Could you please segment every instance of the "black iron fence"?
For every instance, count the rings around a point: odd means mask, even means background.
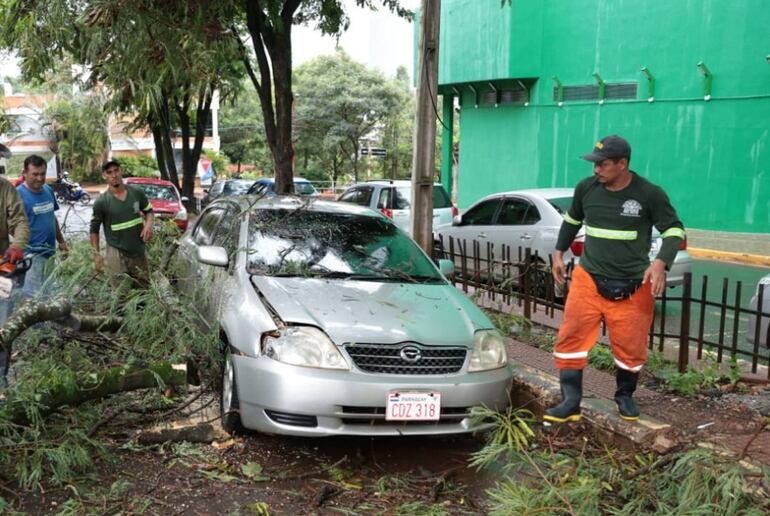
[[[678,349],[678,367],[681,372],[686,372],[691,356],[701,359],[706,351],[719,363],[733,357],[749,362],[753,373],[764,367],[770,380],[770,332],[768,328],[770,310],[764,301],[770,294],[764,285],[759,285],[752,302],[747,306],[742,305],[742,291],[746,288],[755,289],[754,285],[747,285],[724,278],[716,287],[708,276],[702,276],[696,286],[691,273],[686,273],[682,285],[674,289],[668,288],[657,298],[655,318],[649,332],[649,348],[659,350]],[[567,264],[567,278],[564,285],[557,285],[550,272],[552,261],[551,255],[542,256],[528,248],[504,245],[496,246],[488,242],[450,238],[436,240],[433,252],[434,259],[450,259],[455,265],[454,285],[466,292],[481,296],[479,301],[516,308],[524,317],[540,324],[557,328],[561,321],[574,263]]]

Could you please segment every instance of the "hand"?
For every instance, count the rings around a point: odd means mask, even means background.
[[[652,296],[659,296],[663,291],[666,285],[666,264],[661,260],[657,259],[644,271],[643,283],[650,281],[652,284]]]
[[[3,258],[12,264],[14,264],[23,259],[23,251],[19,248],[15,246],[10,246],[7,250]]]
[[[103,258],[101,254],[97,253],[94,255],[95,270],[98,274],[102,271],[103,265]]]
[[[59,244],[58,248],[60,252],[64,254],[68,253],[69,249],[68,246],[65,241],[60,241]]]
[[[566,267],[563,260],[561,252],[557,251],[553,254],[552,267],[552,274],[554,279],[556,283],[560,285],[564,284],[566,276]]]
[[[140,236],[144,242],[148,242],[151,238],[153,233],[153,224],[151,223],[145,223],[141,232]]]

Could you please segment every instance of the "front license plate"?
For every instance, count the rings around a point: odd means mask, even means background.
[[[388,393],[387,400],[386,420],[393,421],[437,421],[440,417],[440,398],[441,396],[439,392],[423,392],[400,391]]]

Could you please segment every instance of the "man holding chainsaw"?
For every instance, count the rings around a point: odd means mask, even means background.
[[[68,248],[55,214],[59,207],[51,187],[46,184],[46,177],[47,163],[42,157],[35,155],[29,155],[24,162],[23,173],[24,183],[18,186],[17,190],[23,202],[30,228],[31,236],[26,251],[33,255],[30,269],[26,272],[23,291],[26,296],[32,297],[36,295],[45,281],[49,271],[49,259],[56,253],[57,243],[60,251],[66,253]]]
[[[589,351],[596,342],[602,318],[608,328],[613,356],[617,369],[615,398],[621,418],[632,421],[639,419],[639,410],[632,398],[641,369],[646,361],[648,333],[653,319],[655,296],[661,294],[666,285],[666,272],[672,264],[685,234],[683,226],[664,191],[629,169],[631,147],[623,137],[613,135],[604,138],[595,144],[594,151],[581,157],[593,163],[593,176],[584,179],[576,186],[571,206],[565,213],[554,252],[552,272],[556,283],[563,284],[566,272],[563,256],[581,227],[585,226],[585,246],[579,265],[575,267],[565,307],[564,318],[554,350],[555,363],[558,369],[563,402],[545,411],[544,421],[560,423],[581,420],[582,375]],[[654,260],[650,264],[651,232],[653,225],[661,232],[663,243]]]
[[[12,269],[14,265],[23,258],[23,251],[29,239],[29,228],[23,205],[15,188],[4,176],[0,174],[0,257],[0,310],[0,326],[4,325],[11,309],[11,302],[10,298],[12,282],[2,275]],[[0,388],[7,386],[7,373],[10,363],[11,348],[0,349]],[[14,242],[9,241],[11,236]]]

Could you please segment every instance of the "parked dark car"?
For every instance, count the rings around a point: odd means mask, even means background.
[[[201,207],[203,208],[219,197],[224,197],[240,195],[245,195],[248,191],[250,187],[254,184],[254,180],[238,179],[224,179],[216,182],[208,189],[204,189],[205,195],[201,201]]]
[[[248,192],[248,194],[264,195],[270,197],[275,195],[275,178],[259,178],[251,186]],[[294,194],[301,196],[316,196],[320,195],[313,185],[309,180],[299,177],[294,177]]]

